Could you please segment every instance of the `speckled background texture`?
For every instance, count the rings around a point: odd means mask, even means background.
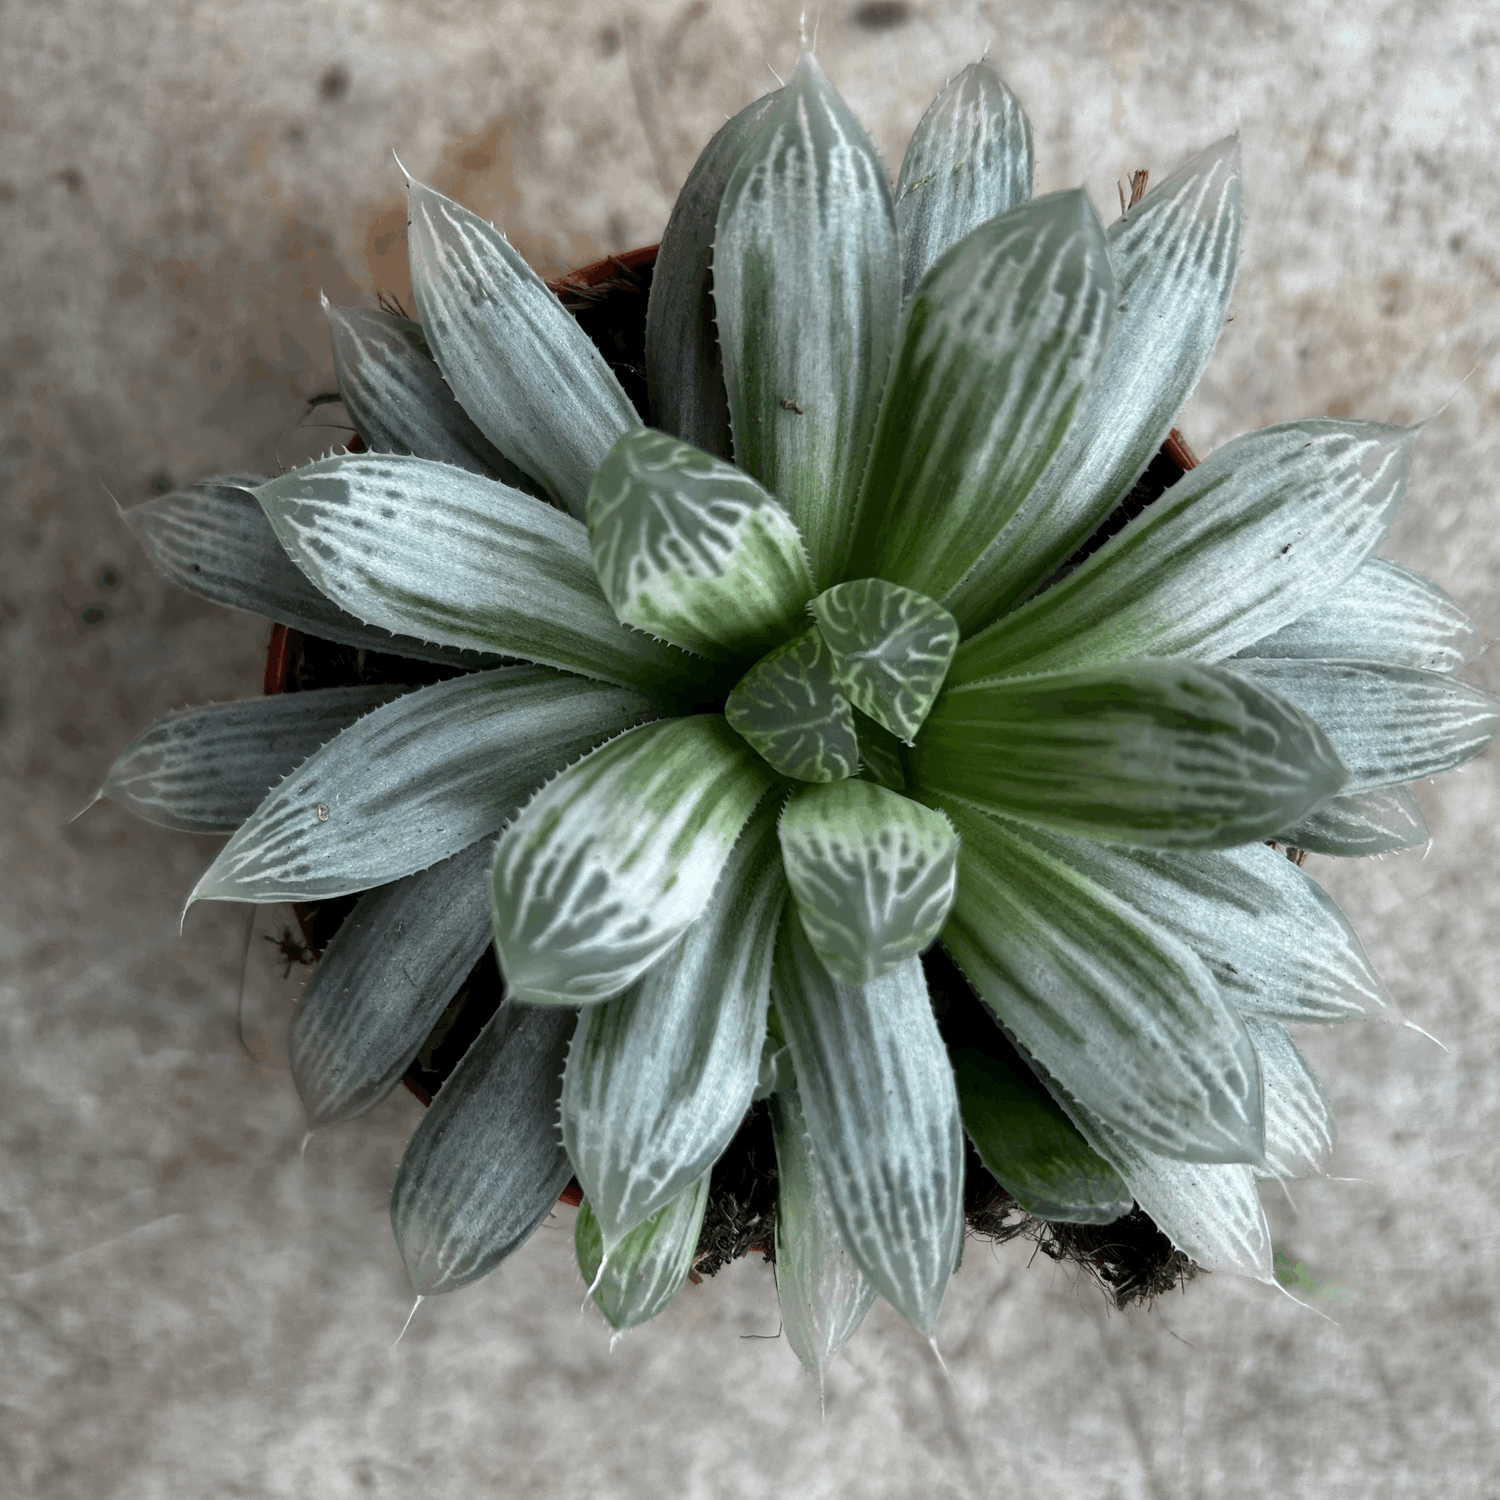
[[[612,1349],[574,1269],[567,1209],[487,1281],[423,1308],[393,1349],[411,1300],[385,1215],[394,1168],[420,1107],[404,1093],[298,1152],[304,1117],[286,1073],[242,1047],[237,1020],[244,911],[180,905],[215,844],[150,827],[103,803],[70,824],[120,746],[170,707],[256,693],[268,627],[164,587],[150,572],[114,511],[216,470],[276,471],[337,440],[305,406],[332,378],[317,292],[351,303],[404,287],[402,163],[497,222],[545,273],[657,238],[676,187],[711,130],[795,58],[796,0],[0,0],[0,505],[0,1021],[5,1031],[0,1094],[0,1495],[53,1500],[201,1500],[205,1497],[910,1497],[1500,1498],[1500,1290],[1497,760],[1418,790],[1436,838],[1430,852],[1310,869],[1339,895],[1409,1017],[1447,1044],[1379,1025],[1303,1035],[1342,1123],[1337,1178],[1266,1195],[1295,1298],[1220,1274],[1131,1316],[1025,1246],[971,1245],[939,1327],[951,1386],[913,1333],[882,1304],[831,1372],[826,1408],[781,1339],[769,1269],[742,1261]],[[891,164],[943,78],[987,48],[1035,122],[1039,191],[1085,182],[1106,219],[1131,169],[1165,170],[1236,126],[1244,133],[1246,232],[1233,318],[1182,424],[1200,453],[1249,428],[1313,413],[1426,423],[1404,512],[1382,550],[1448,587],[1491,639],[1500,632],[1500,251],[1500,21],[1489,4],[1196,0],[1140,5],[1037,0],[865,5],[825,0],[818,52]],[[1494,652],[1468,674],[1500,689]]]

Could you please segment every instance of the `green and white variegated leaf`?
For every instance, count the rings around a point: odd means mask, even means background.
[[[1325,1174],[1335,1146],[1335,1127],[1327,1098],[1315,1075],[1283,1026],[1278,1021],[1249,1017],[1246,1024],[1258,1055],[1263,1080],[1266,1123],[1266,1158],[1264,1167],[1255,1169],[1257,1176],[1287,1180]]]
[[[1271,1238],[1251,1165],[1185,1161],[1153,1153],[1074,1104],[1066,1106],[1093,1148],[1117,1167],[1138,1205],[1175,1246],[1199,1266],[1210,1271],[1230,1271],[1268,1283],[1273,1281]]]
[[[917,783],[1025,822],[1108,841],[1176,848],[1221,848],[1264,837],[1295,823],[1343,786],[1344,770],[1322,730],[1297,709],[1232,671],[1187,661],[1138,661],[1094,671],[1062,672],[945,691],[929,717],[911,759]]]
[[[1453,600],[1435,585],[1386,559],[1372,558],[1359,567],[1331,598],[1277,631],[1237,652],[1237,657],[1310,658],[1374,661],[1438,672],[1454,672],[1477,653],[1481,644],[1477,631]]]
[[[796,1090],[790,1087],[772,1095],[770,1107],[778,1170],[775,1231],[776,1281],[783,1330],[792,1349],[822,1385],[829,1364],[862,1321],[877,1291],[843,1242],[829,1194],[819,1175]]]
[[[1487,747],[1500,727],[1500,702],[1488,693],[1445,674],[1363,661],[1284,660],[1264,658],[1234,660],[1235,670],[1299,708],[1322,728],[1349,772],[1345,792],[1360,793],[1441,774],[1455,768]]]
[[[839,584],[813,600],[810,607],[824,641],[832,655],[834,675],[853,705],[910,745],[940,690],[959,640],[956,622],[942,607],[923,595],[877,577]]]
[[[413,455],[449,463],[535,494],[538,487],[490,443],[458,404],[434,361],[417,324],[379,309],[334,307],[324,295],[321,302],[328,321],[335,374],[344,405],[357,432],[371,451]]]
[[[418,316],[440,370],[461,406],[495,447],[522,470],[542,481],[571,514],[581,519],[590,478],[620,434],[639,424],[639,417],[599,351],[538,276],[495,228],[473,213],[421,184],[411,183],[409,192],[408,257]]]
[[[949,681],[965,684],[1004,676],[1100,665],[1142,657],[1179,656],[1214,662],[1232,654],[1295,619],[1339,588],[1383,536],[1403,493],[1415,430],[1365,423],[1316,420],[1263,429],[1228,443],[1191,471],[1066,578],[960,646]]]
[[[862,1270],[882,1295],[930,1337],[934,1331],[944,1291],[958,1260],[963,1236],[963,1145],[958,1103],[951,1067],[932,1015],[920,961],[914,957],[878,979],[855,987],[833,981],[807,940],[794,909],[783,916],[773,972],[774,1005],[792,1055],[809,1141],[841,1238]]]
[[[1027,201],[1032,189],[1033,159],[1030,125],[1022,106],[989,64],[982,60],[966,67],[945,85],[921,119],[907,147],[895,189],[895,215],[901,243],[903,296],[908,298],[928,269],[946,250],[980,224]]]
[[[693,659],[619,623],[599,586],[584,526],[529,495],[449,465],[407,456],[370,454],[325,458],[269,482],[255,492],[286,552],[318,588],[361,619],[457,647],[515,656],[627,686],[666,686],[692,674]]]
[[[665,956],[705,911],[731,851],[756,806],[775,783],[772,773],[717,714],[663,721],[630,731],[590,754],[542,788],[504,832],[497,847],[492,884],[495,943],[510,992],[527,1002],[571,1005],[619,996]]]
[[[1207,965],[1226,997],[1242,1014],[1298,1023],[1327,1023],[1366,1018],[1392,1019],[1389,994],[1370,964],[1346,916],[1321,886],[1277,850],[1255,843],[1218,851],[1155,850],[1104,846],[1095,841],[1027,829],[1028,840],[1112,892],[1189,946]]]
[[[593,480],[588,502],[589,540],[600,585],[620,621],[707,657],[756,656],[792,635],[805,623],[805,606],[814,589],[802,538],[787,513],[748,473],[656,430],[638,429],[617,442]]]
[[[124,518],[157,570],[170,582],[221,605],[274,620],[335,643],[472,669],[499,665],[497,656],[433,644],[364,623],[331,600],[291,561],[251,490],[265,481],[248,476],[235,476],[235,481],[210,479],[123,512]]]
[[[831,975],[846,986],[868,983],[921,953],[936,937],[954,901],[958,840],[945,816],[898,793],[863,780],[849,780],[809,788],[792,795],[780,817],[779,834],[785,873],[807,939]]]
[[[744,146],[769,109],[773,95],[754,100],[721,127],[697,159],[675,201],[656,255],[648,303],[645,336],[645,367],[653,425],[724,459],[732,456],[729,414],[712,293],[713,240],[723,190]]]
[[[319,960],[293,1014],[289,1036],[293,1079],[314,1129],[362,1115],[395,1087],[491,939],[486,876],[492,854],[489,840],[483,839],[434,867],[366,892],[347,916]]]
[[[1115,333],[1062,448],[1014,515],[944,602],[968,635],[1026,597],[1080,545],[1127,492],[1155,454],[1208,361],[1224,321],[1236,271],[1241,221],[1239,144],[1234,136],[1215,143],[1171,175],[1105,233],[1117,288]]]
[[[819,587],[843,576],[849,526],[891,351],[900,302],[900,263],[890,186],[876,150],[806,49],[787,84],[773,97],[759,126],[743,149],[722,196],[714,247],[713,292],[737,462],[782,501],[803,533]]]
[[[650,716],[654,705],[638,694],[537,668],[505,668],[426,686],[367,715],[326,744],[277,785],[224,847],[196,887],[192,898],[250,901],[309,900],[361,891],[428,867],[496,831],[545,777],[610,736]]]
[[[1389,787],[1375,791],[1336,797],[1323,804],[1295,827],[1277,834],[1277,841],[1312,852],[1335,856],[1369,856],[1427,843],[1430,837],[1426,820],[1410,791],[1403,787]]]
[[[829,782],[852,776],[859,767],[859,749],[851,706],[833,675],[833,658],[816,625],[768,654],[745,674],[726,699],[725,715],[732,728],[781,774],[804,781]]]
[[[353,686],[272,696],[180,710],[170,714],[138,735],[114,760],[98,793],[163,826],[196,833],[232,833],[253,813],[270,789],[333,737],[363,715],[410,691],[402,686]]]
[[[896,736],[868,716],[855,709],[853,715],[860,761],[860,775],[882,786],[898,791],[906,788],[906,780],[901,744]]]
[[[408,1143],[392,1193],[391,1214],[394,1233],[414,1290],[423,1296],[452,1291],[483,1276],[520,1246],[550,1213],[572,1172],[556,1129],[556,1107],[567,1041],[575,1020],[572,1011],[526,1007],[506,1001],[442,1086]]]
[[[861,495],[848,573],[882,578],[920,590],[943,604],[1032,490],[1064,438],[1110,340],[1115,314],[1115,285],[1102,228],[1084,190],[1044,196],[980,226],[946,253],[918,286],[903,316]]]
[[[616,1334],[645,1322],[665,1309],[683,1285],[695,1255],[708,1196],[709,1179],[706,1173],[635,1229],[606,1254],[600,1226],[587,1200],[580,1207],[575,1224],[575,1252],[580,1272],[591,1287],[593,1298]]]
[[[752,819],[724,867],[707,908],[680,943],[623,996],[583,1011],[570,1049],[561,1102],[562,1133],[576,1176],[599,1221],[605,1247],[612,1247],[710,1169],[740,1127],[760,1079],[773,945],[785,891],[775,830],[776,808],[766,805]]]
[[[1222,995],[1206,965],[1184,944],[1111,891],[1029,842],[1021,832],[945,798],[939,802],[961,835],[958,896],[941,941],[1000,1024],[1045,1072],[1061,1101],[1074,1100],[1147,1148],[1175,1157],[1203,1161],[1259,1161],[1262,1150],[1261,1086],[1254,1051],[1242,1020]]]
[[[965,1128],[984,1166],[1027,1213],[1052,1221],[1107,1224],[1131,1211],[1132,1196],[1114,1167],[1098,1155],[1017,1054],[995,1056],[970,1047],[955,1050],[953,1060]]]
[[[795,1087],[795,1078],[789,1047],[768,1031],[763,1043],[756,1086],[752,1096],[754,1103],[769,1098],[774,1094]]]

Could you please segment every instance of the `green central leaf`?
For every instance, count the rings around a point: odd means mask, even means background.
[[[803,608],[815,589],[801,538],[787,512],[749,475],[720,459],[660,432],[642,428],[623,437],[611,451],[593,480],[588,499],[589,540],[601,586],[621,622],[708,657],[755,656],[793,635],[804,621]]]
[[[871,981],[921,952],[937,935],[953,902],[958,841],[946,817],[893,791],[863,780],[845,780],[832,785],[809,788],[794,795],[782,813],[779,829],[784,868],[809,942],[835,979],[850,985]]]

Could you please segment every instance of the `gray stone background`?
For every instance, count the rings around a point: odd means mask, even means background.
[[[405,1093],[298,1152],[303,1116],[285,1072],[249,1055],[237,1030],[244,911],[200,906],[178,937],[178,910],[214,844],[145,826],[107,803],[69,824],[128,737],[172,706],[256,693],[267,627],[165,588],[151,575],[114,512],[201,473],[294,464],[339,435],[305,426],[305,401],[332,379],[317,294],[352,303],[404,285],[402,179],[393,160],[492,217],[544,272],[657,238],[676,187],[710,130],[795,58],[796,0],[0,0],[0,287],[3,905],[0,909],[0,1243],[0,1493],[57,1500],[165,1497],[580,1496],[1474,1497],[1500,1497],[1496,1362],[1500,999],[1495,994],[1496,760],[1419,791],[1436,836],[1431,852],[1313,869],[1342,899],[1409,1016],[1448,1046],[1392,1026],[1306,1036],[1342,1122],[1337,1177],[1266,1196],[1297,1299],[1219,1275],[1128,1317],[1026,1246],[971,1246],[939,1329],[952,1386],[899,1318],[877,1306],[819,1395],[780,1339],[769,1270],[742,1262],[612,1348],[573,1268],[569,1210],[484,1283],[422,1308],[396,1348],[410,1299],[385,1217],[389,1183],[419,1108]],[[1084,181],[1107,219],[1132,168],[1164,170],[1236,126],[1244,133],[1246,232],[1234,317],[1182,424],[1201,452],[1248,428],[1315,413],[1426,423],[1405,511],[1383,551],[1444,583],[1495,637],[1500,468],[1500,19],[1487,4],[1203,0],[1113,5],[1077,0],[825,2],[818,18],[820,56],[894,167],[919,112],[947,75],[986,49],[1032,113],[1041,191]],[[1493,652],[1470,673],[1500,688]]]

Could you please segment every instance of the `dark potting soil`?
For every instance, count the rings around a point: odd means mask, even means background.
[[[971,1233],[1000,1243],[1024,1235],[1052,1260],[1075,1262],[1095,1278],[1121,1308],[1178,1286],[1199,1272],[1139,1208],[1106,1227],[1053,1223],[1028,1216],[984,1167],[966,1137],[965,1217]],[[752,1252],[774,1261],[776,1163],[769,1111],[757,1102],[713,1171],[692,1277],[711,1276],[731,1260]],[[612,261],[601,280],[564,279],[551,286],[609,363],[644,421],[650,422],[644,367],[644,330],[652,267],[635,255]],[[288,630],[280,692],[356,684],[426,685],[462,674],[457,670],[389,654],[343,646]],[[443,1012],[403,1079],[424,1105],[431,1099],[501,1004],[504,988],[492,948],[488,948]],[[1020,1055],[946,953],[936,946],[922,958],[935,1015],[947,1046],[974,1046],[995,1056]],[[1059,572],[1070,571],[1174,484],[1194,461],[1175,429],[1131,491]],[[296,907],[308,947],[320,955],[358,899],[352,895]],[[576,1181],[564,1199],[579,1201]]]

